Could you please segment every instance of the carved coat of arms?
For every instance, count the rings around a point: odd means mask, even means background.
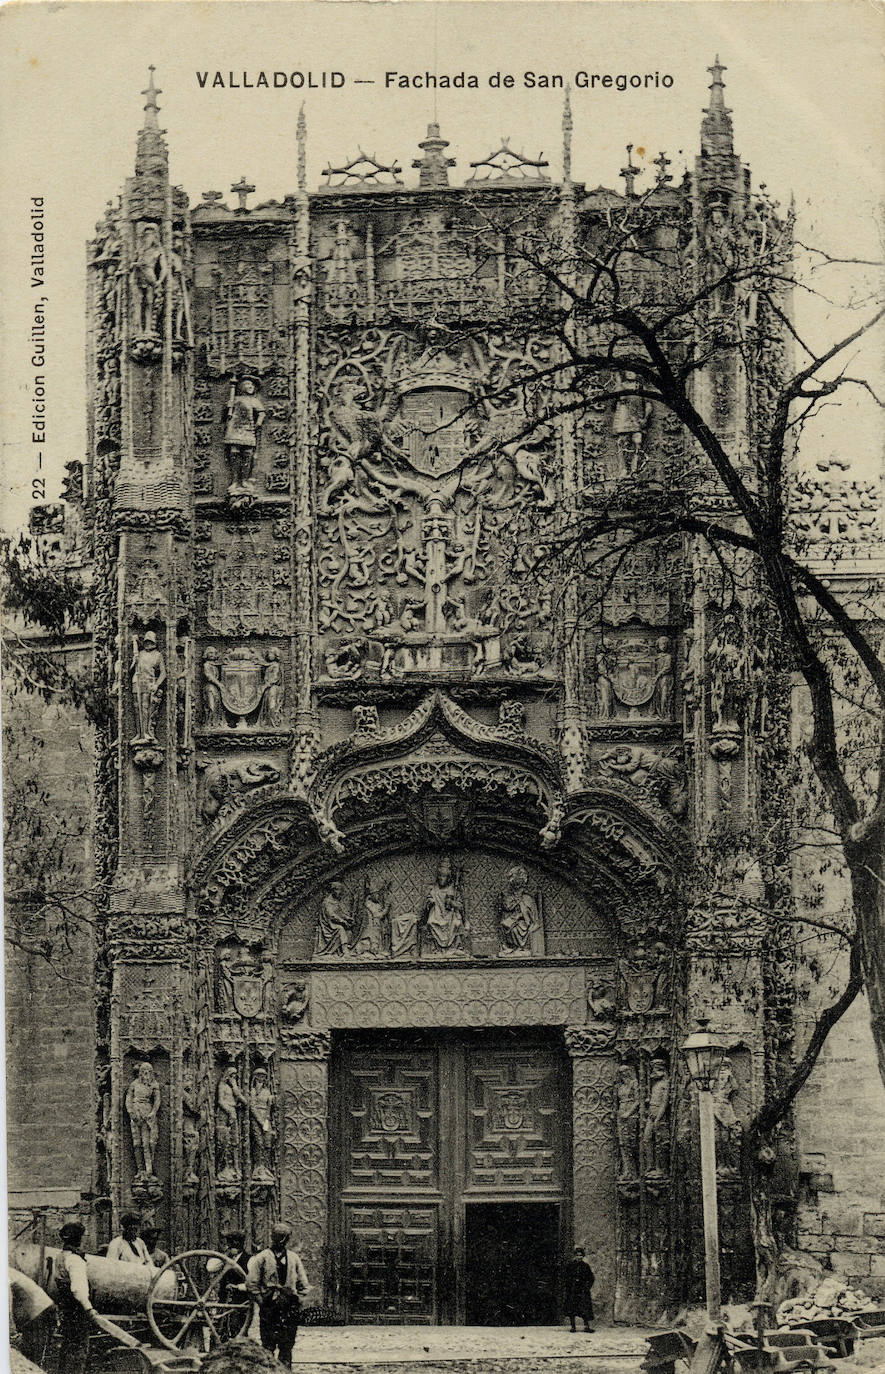
[[[237,1013],[247,1019],[255,1017],[263,1011],[264,999],[264,978],[259,974],[239,974],[232,977],[232,998],[234,1007]]]
[[[435,387],[414,390],[403,396],[397,426],[409,464],[416,470],[428,476],[437,476],[449,473],[461,464],[471,446],[467,433],[466,412],[469,396],[463,389]]]
[[[232,714],[241,718],[246,717],[258,708],[263,692],[263,676],[264,662],[256,657],[250,650],[246,648],[235,650],[224,659],[220,668],[220,677],[222,697],[225,706]]]
[[[654,693],[658,674],[654,643],[630,639],[619,646],[612,669],[612,685],[616,696],[623,705],[632,708],[644,706],[650,702]]]

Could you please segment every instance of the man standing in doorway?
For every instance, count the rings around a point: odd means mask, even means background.
[[[287,1368],[291,1363],[292,1351],[297,1333],[302,1298],[309,1291],[310,1285],[300,1256],[287,1246],[291,1232],[287,1225],[275,1225],[272,1230],[270,1247],[257,1253],[249,1262],[247,1272],[247,1289],[259,1306],[259,1332],[262,1346],[273,1353]]]

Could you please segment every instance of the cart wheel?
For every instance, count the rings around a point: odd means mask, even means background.
[[[221,1300],[218,1291],[222,1278],[238,1283],[245,1281],[245,1273],[233,1260],[213,1250],[192,1250],[173,1257],[154,1275],[147,1297],[146,1313],[151,1330],[161,1344],[168,1349],[179,1351],[193,1346],[204,1352],[245,1333],[250,1323],[253,1305],[249,1301],[238,1303]],[[161,1291],[161,1278],[171,1271],[176,1278],[176,1297],[167,1297]],[[209,1272],[207,1265],[213,1260],[219,1262],[216,1272]]]

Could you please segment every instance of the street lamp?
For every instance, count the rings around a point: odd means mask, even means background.
[[[705,1253],[705,1272],[707,1313],[712,1323],[721,1320],[721,1284],[720,1280],[715,1142],[715,1121],[711,1089],[723,1057],[725,1048],[719,1035],[708,1030],[708,1019],[699,1017],[697,1030],[687,1038],[682,1047],[690,1076],[698,1091],[700,1134],[702,1194]]]

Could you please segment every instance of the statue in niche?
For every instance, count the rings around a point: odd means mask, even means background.
[[[652,414],[652,406],[644,396],[623,395],[616,401],[613,415],[612,428],[618,448],[622,476],[634,476],[639,467],[646,435]],[[640,380],[622,374],[618,379],[618,387],[626,390],[638,388]]]
[[[717,1171],[721,1177],[731,1178],[739,1176],[740,1154],[743,1129],[735,1110],[734,1099],[739,1091],[731,1060],[727,1055],[722,1059],[712,1085],[713,1108],[716,1127]]]
[[[363,917],[359,935],[354,946],[354,952],[359,955],[374,957],[382,957],[385,952],[385,944],[384,933],[390,910],[389,890],[391,885],[390,881],[384,881],[377,877],[371,877],[367,879],[363,908]]]
[[[251,1164],[253,1182],[273,1182],[274,1178],[270,1165],[274,1133],[272,1122],[273,1096],[266,1068],[256,1068],[252,1075],[249,1095]]]
[[[130,1125],[138,1177],[144,1179],[155,1178],[155,1153],[158,1140],[158,1116],[160,1108],[161,1091],[152,1065],[148,1060],[138,1064],[135,1075],[126,1092],[125,1107],[130,1119]]]
[[[228,403],[225,409],[226,430],[223,438],[231,480],[228,493],[250,492],[254,489],[253,472],[266,412],[265,405],[259,394],[257,377],[246,375],[231,381]]]
[[[222,707],[221,684],[219,674],[220,668],[217,649],[213,646],[208,646],[204,653],[202,669],[203,685],[203,715],[205,723],[210,727],[223,726],[225,722]]]
[[[130,743],[134,745],[157,745],[156,727],[167,676],[163,656],[158,648],[157,637],[153,630],[145,633],[142,647],[137,637],[133,636],[133,650],[130,668],[133,701],[136,719],[136,736]]]
[[[135,258],[132,270],[133,293],[135,309],[134,327],[138,333],[160,335],[164,301],[164,286],[168,273],[166,258],[161,242],[158,224],[143,221],[137,226],[136,235]]]
[[[499,919],[500,953],[507,955],[540,953],[541,949],[535,948],[543,942],[543,930],[537,900],[527,891],[528,875],[522,865],[514,865],[506,871],[506,886],[499,899]]]
[[[197,1164],[203,1115],[197,1104],[194,1083],[193,1068],[186,1072],[182,1093],[182,1148],[183,1182],[187,1187],[198,1184]]]
[[[172,311],[173,341],[190,345],[193,341],[189,296],[185,279],[185,269],[182,254],[184,242],[181,234],[174,234],[171,257]]]
[[[281,655],[279,649],[271,648],[267,650],[265,666],[262,677],[262,699],[259,715],[259,721],[273,728],[279,727],[282,721],[283,686],[282,681]]]
[[[656,639],[655,672],[655,685],[653,697],[653,713],[661,719],[670,719],[672,715],[674,676],[674,659],[670,641],[665,635]]]
[[[614,694],[612,680],[612,669],[609,655],[606,650],[599,650],[596,656],[596,712],[599,717],[610,718],[614,715]]]
[[[390,916],[391,940],[391,957],[395,959],[417,958],[418,952],[418,914],[412,910],[405,912],[392,912]]]
[[[216,1140],[216,1178],[219,1183],[234,1181],[239,1177],[240,1170],[239,1147],[240,1143],[239,1106],[249,1107],[249,1100],[239,1087],[236,1064],[230,1064],[223,1071],[218,1083],[216,1094],[215,1134]]]
[[[423,914],[423,929],[429,938],[432,952],[439,954],[462,954],[466,952],[466,941],[471,929],[465,913],[454,865],[447,855],[440,859],[437,869],[435,882],[431,887],[425,899]]]
[[[648,1104],[642,1138],[643,1165],[646,1173],[655,1177],[665,1177],[669,1169],[669,1116],[670,1080],[667,1062],[659,1056],[651,1060],[649,1069],[650,1081]]]
[[[353,917],[343,884],[337,881],[331,883],[321,905],[315,936],[314,954],[325,957],[331,955],[347,956],[351,953],[350,940],[353,923]]]
[[[631,1065],[623,1063],[618,1067],[616,1083],[616,1130],[619,1153],[619,1181],[635,1180],[638,1175],[639,1116],[640,1099],[637,1072]]]
[[[309,991],[306,982],[299,982],[294,984],[284,993],[280,1011],[281,1023],[284,1029],[297,1027],[305,1021],[309,1006]]]
[[[708,660],[710,675],[711,724],[713,733],[729,733],[738,729],[738,707],[737,696],[744,681],[745,655],[740,645],[740,628],[734,615],[728,615],[723,618],[708,644]]]

